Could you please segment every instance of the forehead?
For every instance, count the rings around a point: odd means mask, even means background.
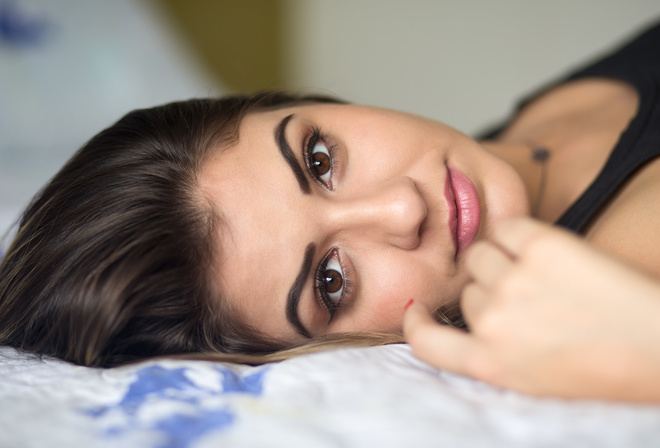
[[[238,145],[224,151],[218,151],[203,168],[200,178],[200,188],[222,217],[222,222],[214,243],[217,256],[215,269],[217,280],[230,309],[239,315],[244,322],[270,335],[289,337],[296,333],[285,318],[286,297],[302,261],[305,242],[295,236],[302,233],[301,222],[293,211],[297,208],[302,195],[294,176],[278,150],[275,140],[275,130],[282,118],[292,112],[282,108],[277,111],[253,113],[247,115],[240,124]]]

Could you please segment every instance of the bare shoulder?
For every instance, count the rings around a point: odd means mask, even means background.
[[[517,140],[546,127],[551,123],[578,116],[591,114],[595,110],[615,104],[627,103],[631,105],[632,112],[636,111],[637,103],[637,93],[634,87],[625,82],[606,78],[584,78],[553,87],[542,93],[523,108],[500,136],[500,140]]]
[[[595,78],[586,78],[553,88],[541,95],[524,108],[502,136],[505,141],[531,141],[550,148],[553,154],[548,163],[548,180],[546,192],[539,215],[542,220],[553,222],[577,199],[599,174],[620,136],[637,112],[639,100],[633,87],[624,82]],[[585,238],[593,244],[622,258],[660,278],[660,159],[656,159],[641,167],[618,191],[592,220],[585,231]]]
[[[625,259],[647,271],[660,279],[660,159],[655,159],[642,167],[623,187],[600,214],[595,219],[587,230],[585,236],[591,243]]]
[[[547,186],[538,217],[548,222],[554,222],[583,193],[599,174],[620,137],[638,110],[639,101],[635,89],[625,82],[600,78],[585,78],[555,87],[541,95],[523,109],[519,115],[501,137],[504,142],[527,142],[548,148],[552,155],[547,165],[548,175]],[[524,171],[522,166],[518,172]]]

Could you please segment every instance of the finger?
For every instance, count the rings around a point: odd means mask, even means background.
[[[494,283],[500,279],[512,266],[512,261],[503,251],[493,244],[486,242],[479,242],[474,245],[466,255],[466,267],[469,273],[474,280],[487,288],[492,287]]]
[[[491,240],[505,250],[512,256],[516,257],[520,256],[528,244],[542,234],[548,232],[552,232],[553,228],[547,224],[541,222],[527,217],[517,217],[499,223],[495,226]],[[553,231],[561,232],[557,228]]]
[[[461,374],[466,374],[467,360],[474,350],[476,343],[469,334],[457,329],[441,325],[436,322],[426,307],[414,302],[408,309],[404,316],[404,337],[413,349],[413,353],[420,359],[437,368],[449,370]]]
[[[465,321],[469,328],[473,328],[476,321],[485,310],[486,307],[489,302],[486,290],[478,284],[473,282],[467,285],[463,290],[460,301],[461,311]]]

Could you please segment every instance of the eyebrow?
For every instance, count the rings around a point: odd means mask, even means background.
[[[301,190],[305,194],[310,194],[311,191],[309,182],[304,172],[286,139],[285,132],[288,122],[293,118],[294,114],[291,114],[282,119],[275,130],[275,139],[278,147],[282,155],[292,170],[297,180]]]
[[[287,319],[301,335],[311,338],[310,334],[301,322],[298,313],[298,306],[302,289],[309,274],[311,267],[315,251],[315,244],[311,243],[306,246],[303,262],[300,270],[289,292],[286,307],[286,315]]]

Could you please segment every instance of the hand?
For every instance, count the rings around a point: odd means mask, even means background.
[[[414,303],[404,315],[404,335],[418,357],[434,366],[470,376],[500,386],[535,395],[660,402],[660,283],[595,249],[571,234],[525,218],[518,218],[498,225],[491,242],[477,242],[466,255],[466,265],[474,281],[465,288],[461,297],[461,308],[470,329],[470,333],[437,324],[424,306]]]

